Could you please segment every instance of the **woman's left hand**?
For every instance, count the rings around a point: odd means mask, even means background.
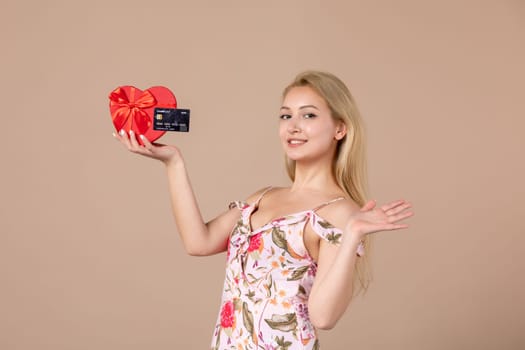
[[[366,203],[361,209],[353,214],[349,219],[346,226],[346,231],[350,231],[358,235],[362,238],[368,234],[380,231],[403,229],[408,227],[408,224],[397,223],[413,215],[413,211],[407,210],[411,208],[411,204],[404,200],[399,200],[391,202],[380,207],[376,207],[376,202],[372,200]]]

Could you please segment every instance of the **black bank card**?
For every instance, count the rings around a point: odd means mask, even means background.
[[[154,108],[153,127],[154,130],[165,131],[170,131],[189,132],[190,109],[160,108]]]

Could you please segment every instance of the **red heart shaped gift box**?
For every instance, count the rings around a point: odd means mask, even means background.
[[[129,134],[130,129],[134,131],[136,135],[143,135],[151,142],[155,141],[166,132],[153,129],[153,116],[155,108],[176,108],[177,104],[175,96],[168,88],[160,86],[151,87],[143,91],[133,86],[119,86],[109,94],[109,106],[112,120],[117,132],[124,130]],[[138,138],[139,143],[142,144],[140,138]]]

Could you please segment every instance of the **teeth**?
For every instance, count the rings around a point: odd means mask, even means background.
[[[300,144],[305,142],[306,141],[298,140],[290,140],[289,143],[292,144]]]

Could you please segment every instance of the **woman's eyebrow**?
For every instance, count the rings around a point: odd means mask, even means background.
[[[299,108],[299,109],[312,108],[319,110],[319,108],[318,108],[314,105],[304,105],[300,107]],[[281,109],[283,109],[290,110],[291,108],[286,106],[282,106]]]
[[[315,105],[305,105],[303,106],[302,106],[298,109],[313,108],[319,110]]]

